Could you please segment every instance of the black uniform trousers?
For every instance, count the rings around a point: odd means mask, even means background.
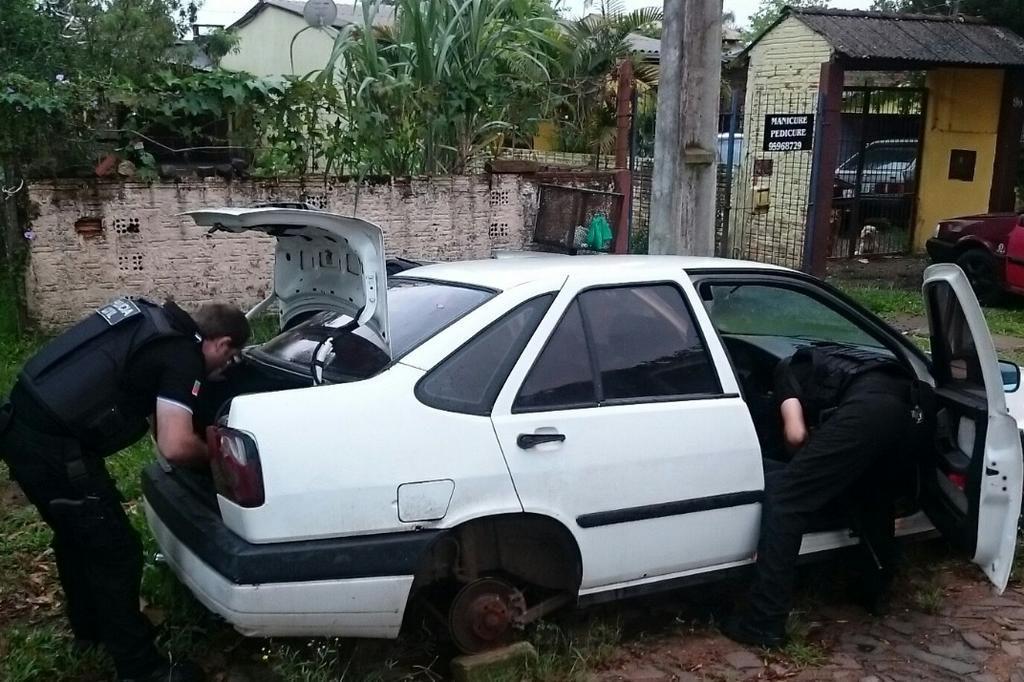
[[[38,433],[18,423],[16,416],[0,440],[0,454],[8,465],[11,475],[53,531],[52,547],[65,599],[65,609],[76,639],[102,644],[114,661],[118,675],[123,678],[144,675],[165,662],[154,647],[152,626],[141,612],[139,602],[143,563],[141,541],[122,508],[122,497],[100,458],[84,458],[88,471],[87,495],[70,479],[66,462],[70,449],[74,455],[75,444],[62,438]]]
[[[782,634],[792,605],[796,566],[803,535],[812,522],[827,507],[847,497],[852,499],[853,518],[861,520],[862,528],[854,528],[871,541],[871,561],[881,565],[876,575],[867,577],[878,582],[876,589],[891,577],[895,553],[892,480],[911,421],[908,381],[882,372],[869,372],[857,378],[845,392],[834,411],[787,464],[766,470],[765,492],[755,578],[745,610],[748,622],[766,631]],[[879,476],[864,476],[877,471]]]

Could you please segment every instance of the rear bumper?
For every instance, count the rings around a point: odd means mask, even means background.
[[[204,505],[170,475],[153,465],[142,473],[146,515],[164,557],[176,575],[206,607],[223,617],[243,634],[253,636],[332,636],[393,638],[398,635],[419,558],[437,533],[398,533],[375,536],[256,545],[248,543],[225,527],[216,511]]]
[[[147,502],[145,506],[147,518],[167,563],[181,581],[205,607],[221,616],[243,634],[249,636],[332,636],[394,639],[398,636],[413,579],[413,575],[304,582],[287,582],[258,585],[237,585],[215,571],[173,535]]]

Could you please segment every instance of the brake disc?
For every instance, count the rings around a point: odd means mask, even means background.
[[[516,588],[501,578],[486,577],[470,582],[461,589],[452,601],[448,619],[449,631],[456,646],[465,653],[477,653],[498,647],[508,643],[514,639],[516,630],[521,629],[522,618],[526,611],[524,595]]]

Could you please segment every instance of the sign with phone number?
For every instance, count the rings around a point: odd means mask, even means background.
[[[774,152],[797,151],[804,151],[812,149],[814,130],[814,114],[767,114],[765,118],[763,151]]]

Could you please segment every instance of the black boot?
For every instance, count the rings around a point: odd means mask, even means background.
[[[139,676],[122,678],[120,682],[201,682],[205,679],[201,667],[189,660],[183,660],[170,663],[164,663],[148,673]]]
[[[768,649],[777,649],[786,645],[785,624],[771,625],[767,626],[756,622],[751,618],[736,614],[726,619],[719,628],[722,634],[737,643]]]

